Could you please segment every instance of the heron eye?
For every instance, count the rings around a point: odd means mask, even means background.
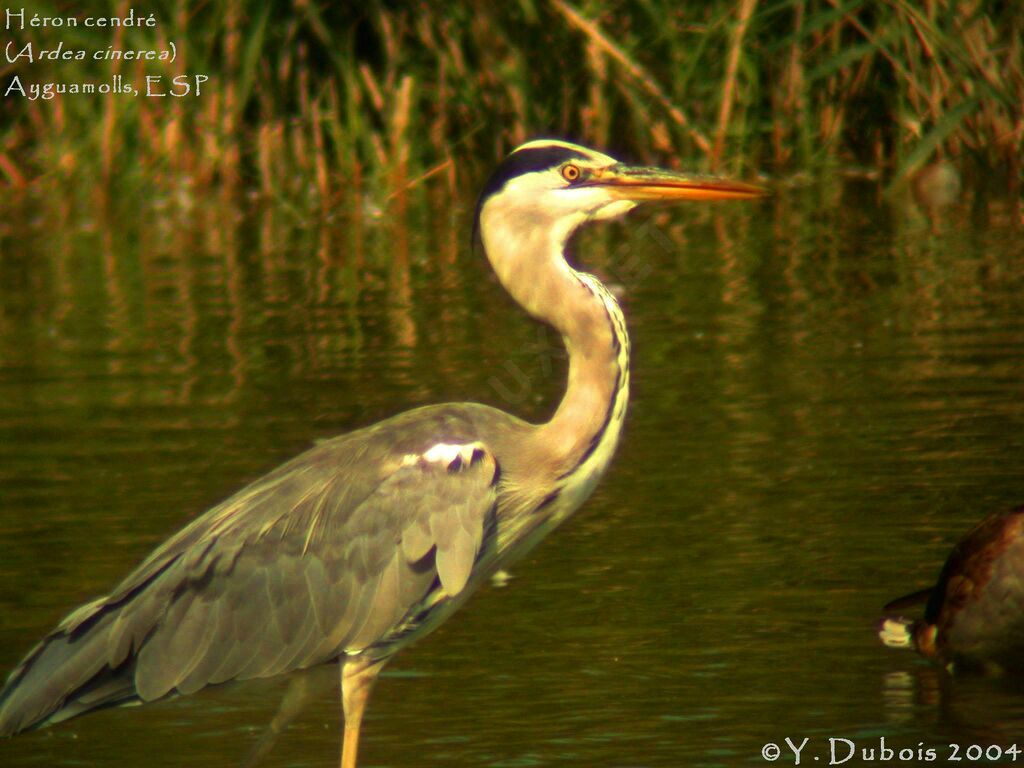
[[[573,182],[579,179],[582,173],[581,169],[577,166],[571,163],[563,166],[561,170],[561,173],[564,179],[570,182]]]

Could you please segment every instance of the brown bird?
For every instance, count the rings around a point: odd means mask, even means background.
[[[476,210],[476,229],[501,284],[531,316],[556,328],[570,355],[567,391],[549,421],[536,425],[479,403],[457,403],[423,407],[321,443],[217,505],[165,542],[109,593],[71,612],[13,671],[0,695],[0,736],[56,723],[103,706],[150,702],[224,682],[265,677],[338,660],[345,722],[341,766],[354,768],[362,715],[379,671],[397,651],[441,624],[490,575],[527,551],[582,504],[605,471],[618,442],[628,400],[630,347],[623,315],[613,295],[595,278],[571,268],[563,256],[570,236],[584,222],[620,217],[643,200],[753,199],[765,191],[749,184],[626,165],[589,148],[545,139],[521,145],[504,160],[485,185]]]
[[[950,670],[977,670],[988,674],[1017,673],[1024,671],[1024,506],[1008,512],[989,516],[957,543],[943,567],[936,585],[892,601],[884,607],[884,613],[894,613],[917,604],[926,603],[923,619],[888,618],[883,621],[878,635],[888,647],[915,648],[922,655],[938,662]]]

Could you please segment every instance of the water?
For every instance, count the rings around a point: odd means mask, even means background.
[[[932,581],[952,543],[984,514],[1024,501],[1024,267],[1013,213],[1001,201],[966,202],[932,215],[865,186],[789,191],[765,203],[639,211],[627,221],[587,232],[574,244],[583,264],[621,288],[634,342],[634,394],[625,438],[611,471],[582,512],[514,570],[509,586],[486,588],[437,633],[398,657],[374,693],[364,731],[362,766],[762,766],[761,747],[776,742],[792,766],[786,736],[827,764],[830,737],[848,739],[860,748],[935,749],[942,763],[951,745],[1009,748],[1024,730],[1024,695],[1007,683],[949,677],[911,655],[882,648],[873,633],[881,604]],[[468,248],[468,211],[415,218],[407,230],[371,218],[314,226],[272,209],[243,215],[211,205],[107,210],[60,197],[11,211],[0,233],[0,668],[7,670],[70,609],[109,588],[155,545],[207,506],[321,438],[430,401],[481,400],[539,420],[560,394],[565,363],[556,340],[519,314]],[[229,686],[142,708],[108,710],[0,743],[0,762],[10,766],[231,765],[247,754],[276,710],[288,679]],[[337,759],[339,712],[331,668],[316,676],[325,689],[275,746],[264,766],[327,766]]]

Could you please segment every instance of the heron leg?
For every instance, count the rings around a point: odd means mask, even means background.
[[[369,696],[379,673],[387,659],[370,660],[356,657],[341,660],[341,686],[344,715],[344,736],[341,759],[341,768],[356,768],[356,760],[361,722]]]

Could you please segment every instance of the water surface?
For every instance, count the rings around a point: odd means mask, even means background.
[[[936,748],[944,761],[949,743],[1009,746],[1024,733],[1024,695],[1006,683],[950,678],[912,656],[882,648],[873,634],[880,605],[933,580],[951,544],[986,513],[1024,502],[1024,271],[1014,213],[998,201],[965,201],[934,216],[867,186],[786,191],[769,202],[647,211],[587,233],[573,245],[580,263],[621,289],[634,343],[634,393],[623,445],[609,475],[580,514],[516,567],[508,586],[485,588],[446,626],[396,659],[374,696],[364,728],[362,766],[721,766],[762,764],[761,746],[790,737],[826,761],[828,737],[845,737],[861,747]],[[156,544],[198,513],[313,442],[423,403],[476,399],[540,420],[561,392],[564,360],[556,338],[521,316],[468,245],[469,210],[443,204],[399,227],[371,217],[315,224],[278,210],[108,206],[55,197],[10,211],[0,235],[0,668],[7,670],[70,609],[108,589]],[[229,686],[146,707],[109,710],[0,743],[0,763],[13,766],[232,765],[245,756],[275,712],[288,679]],[[330,667],[318,675],[326,688],[265,759],[268,766],[330,766],[337,757],[339,710]]]

